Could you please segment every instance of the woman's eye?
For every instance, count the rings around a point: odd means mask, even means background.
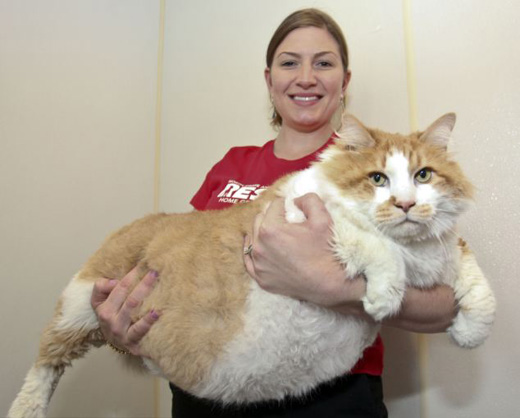
[[[380,187],[385,186],[388,180],[388,178],[382,173],[376,172],[371,174],[370,174],[369,178],[373,185]]]
[[[297,65],[296,61],[285,61],[281,63],[282,67],[292,67]]]
[[[327,61],[319,61],[317,64],[318,67],[332,67],[332,63]]]
[[[431,180],[433,173],[432,169],[426,168],[422,168],[424,169],[419,170],[415,176],[416,181],[420,183],[427,183]]]

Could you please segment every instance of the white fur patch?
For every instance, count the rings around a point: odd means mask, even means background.
[[[327,180],[318,165],[299,172],[290,179],[283,187],[281,191],[285,198],[286,220],[291,223],[297,223],[305,221],[305,216],[301,210],[294,204],[294,199],[309,193],[315,193],[325,202],[333,200],[342,199],[346,205],[347,198],[341,198],[336,187]]]
[[[286,221],[290,223],[299,223],[305,221],[305,215],[294,203],[294,199],[302,196],[308,193],[318,193],[319,187],[319,177],[316,169],[312,167],[299,172],[286,183],[283,190],[283,194],[285,197]]]
[[[256,282],[252,282],[244,320],[244,329],[224,349],[223,353],[204,382],[191,390],[196,396],[213,399],[219,399],[227,403],[252,402],[269,399],[281,399],[287,395],[300,396],[319,383],[329,380],[348,371],[354,366],[365,347],[372,343],[377,333],[377,327],[353,317],[347,317],[329,310],[282,296],[268,293],[259,288]]]
[[[25,379],[25,381],[18,395],[12,404],[7,415],[8,418],[38,418],[45,417],[49,402],[55,387],[57,381],[61,375],[61,372],[50,366],[43,366],[39,367],[33,366],[29,371]]]
[[[318,185],[319,183],[317,174],[317,170],[313,168],[309,168],[309,169],[302,171],[295,176],[294,175],[292,186],[294,197],[298,197],[311,192],[317,192],[319,188]]]
[[[62,293],[61,297],[62,303],[62,314],[60,321],[57,325],[57,329],[77,329],[82,328],[93,329],[98,326],[97,318],[93,309],[90,303],[94,282],[79,280],[76,275],[69,283]]]
[[[375,205],[372,206],[376,206],[389,200],[391,196],[390,188],[384,187],[377,187],[375,190],[375,194],[374,201]]]
[[[415,200],[415,187],[413,181],[411,181],[411,175],[409,171],[409,162],[402,152],[395,152],[389,156],[386,161],[385,172],[390,180],[390,186],[391,194],[399,201],[406,201]]]
[[[62,369],[49,366],[33,366],[28,373],[24,383],[8,414],[9,418],[28,418],[45,417],[50,398],[62,373]],[[95,329],[98,325],[97,318],[90,304],[90,300],[94,283],[82,280],[78,280],[76,275],[69,283],[61,295],[61,313],[58,324],[54,325],[56,329],[76,330]]]
[[[436,200],[439,196],[439,192],[430,184],[416,184],[413,175],[415,174],[410,171],[409,162],[402,152],[395,152],[387,158],[385,169],[385,174],[390,178],[390,189],[378,188],[376,192],[378,204],[379,203],[389,199],[392,194],[398,201],[415,201],[417,205],[430,204],[435,207]]]
[[[422,184],[417,187],[416,199],[418,205],[430,203],[434,208],[438,198],[440,194],[431,184]]]
[[[299,223],[305,221],[305,215],[294,203],[294,199],[307,193],[316,192],[318,189],[317,181],[314,170],[308,169],[297,173],[288,184],[285,193],[286,199],[285,197],[286,220],[291,223]]]

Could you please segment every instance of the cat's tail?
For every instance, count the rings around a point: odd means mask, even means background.
[[[65,289],[57,305],[54,317],[44,332],[40,341],[40,348],[37,360],[27,374],[23,386],[9,409],[8,418],[28,418],[45,417],[50,399],[66,366],[70,365],[72,360],[82,357],[93,345],[99,345],[103,343],[96,316],[90,304],[90,299],[94,283],[89,281],[81,280],[75,277]]]
[[[493,292],[486,278],[478,265],[475,257],[463,239],[459,240],[459,247],[461,251],[461,262],[459,274],[454,284],[455,296],[458,302],[459,310],[452,325],[448,330],[450,337],[460,346],[466,348],[472,348],[476,347],[484,342],[490,334],[492,326],[494,321],[496,309],[496,300]]]

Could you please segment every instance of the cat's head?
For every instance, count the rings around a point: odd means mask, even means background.
[[[423,132],[419,132],[408,135],[394,134],[367,128],[351,115],[345,115],[335,144],[327,149],[322,155],[324,173],[337,187],[338,192],[344,195],[352,208],[366,214],[374,225],[385,234],[397,240],[419,240],[440,235],[444,232],[453,228],[457,218],[467,206],[472,197],[473,188],[458,165],[446,150],[455,122],[455,114],[449,113],[438,119]]]

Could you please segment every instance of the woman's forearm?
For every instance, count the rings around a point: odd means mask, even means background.
[[[388,326],[395,327],[409,331],[423,333],[435,333],[444,332],[452,323],[457,311],[457,305],[453,290],[449,285],[440,285],[430,289],[420,289],[409,287],[406,291],[401,308],[397,315],[383,320],[383,325]]]
[[[424,333],[435,333],[444,332],[451,324],[457,312],[457,306],[452,288],[446,285],[440,285],[430,289],[420,289],[409,287],[406,291],[400,310],[395,316],[387,318],[383,320],[383,325],[394,327],[413,332]],[[332,307],[335,311],[345,314],[356,315],[368,320],[373,320],[364,310],[361,301],[356,302],[352,300]],[[356,279],[357,282],[354,289],[358,289],[356,293],[362,296],[364,293],[362,282]]]

